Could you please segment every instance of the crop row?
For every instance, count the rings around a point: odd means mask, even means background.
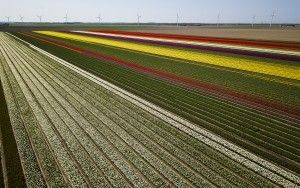
[[[161,45],[165,45],[171,47],[180,47],[190,49],[194,49],[203,51],[208,52],[218,52],[222,53],[239,55],[243,55],[251,57],[255,57],[268,58],[276,60],[281,60],[299,62],[300,58],[296,51],[292,51],[272,50],[264,48],[253,48],[238,46],[226,45],[219,43],[210,43],[204,42],[172,40],[166,38],[146,37],[140,37],[135,35],[131,35],[115,34],[99,32],[81,31],[72,31],[68,33],[79,33],[83,35],[92,36],[99,36],[103,38],[115,39],[128,41],[133,42],[141,42],[149,44]]]
[[[247,71],[270,75],[299,80],[299,71],[292,66],[286,66],[283,71],[282,66],[278,66],[275,64],[264,64],[259,61],[252,60],[243,58],[236,58],[218,55],[212,54],[208,54],[196,52],[172,49],[163,47],[152,47],[148,45],[132,43],[107,39],[92,37],[82,36],[84,35],[62,33],[58,32],[46,31],[37,31],[37,33],[64,38],[81,41],[89,43],[93,43],[112,46],[147,53],[163,56],[198,62],[230,68]]]
[[[10,185],[13,187],[21,187],[25,185],[25,181],[24,176],[22,172],[22,168],[20,158],[18,152],[16,141],[14,137],[14,132],[12,126],[11,126],[4,94],[2,84],[0,81],[0,112],[1,116],[0,121],[0,152],[1,150],[0,158],[1,162],[0,167],[0,187],[4,187],[6,185]],[[2,62],[2,54],[0,51],[0,62]],[[1,169],[5,169],[4,171]]]
[[[299,106],[296,104],[300,103],[299,98],[295,97],[295,96],[299,89],[299,85],[298,82],[277,77],[243,72],[236,70],[214,66],[210,66],[206,64],[169,58],[165,58],[161,56],[155,56],[135,51],[131,51],[124,49],[101,45],[94,44],[90,44],[82,42],[47,36],[47,37],[35,34],[36,35],[29,34],[29,36],[52,43],[69,48],[74,48],[75,51],[82,51],[81,54],[86,51],[91,52],[99,56],[110,57],[116,58],[129,63],[131,67],[136,66],[150,68],[159,71],[173,74],[188,79],[197,81],[200,83],[205,83],[225,88],[242,93],[258,96],[273,101],[277,101],[281,103],[285,103],[292,106]],[[288,65],[286,61],[281,61],[272,63],[277,63],[283,66]],[[259,60],[267,64],[272,62]]]
[[[297,161],[298,136],[297,122],[292,122],[267,114],[262,115],[261,112],[257,112],[252,110],[246,109],[242,106],[238,106],[212,97],[203,93],[199,93],[170,85],[166,85],[165,82],[153,79],[154,83],[144,80],[148,77],[139,74],[135,74],[123,68],[119,69],[108,64],[104,64],[100,67],[101,64],[91,60],[90,66],[87,58],[80,60],[78,56],[72,62],[78,62],[77,65],[85,68],[92,67],[88,70],[118,84],[122,84],[121,86],[159,104],[165,108],[175,112],[202,126],[250,149],[266,157],[283,165],[290,163],[290,168],[294,169],[297,168],[296,163],[285,159],[289,158]],[[271,150],[286,157],[279,156],[266,151],[265,149]],[[106,75],[113,75],[118,74],[118,78],[111,78]],[[63,52],[65,57],[68,52]],[[84,67],[82,61],[86,63]],[[265,142],[266,138],[269,142]],[[253,146],[254,142],[257,146]]]
[[[300,46],[299,42],[295,42],[275,41],[253,40],[242,39],[238,38],[221,38],[202,36],[177,35],[172,34],[152,33],[138,32],[115,30],[99,30],[91,29],[90,32],[109,34],[116,35],[127,35],[137,37],[149,37],[154,38],[167,39],[185,41],[190,41],[205,42],[221,44],[227,44],[245,46],[250,46],[263,48],[284,49],[288,49],[296,51],[300,51]]]
[[[8,36],[2,35],[0,40],[3,45],[3,51],[6,55],[3,63],[5,79],[11,84],[19,112],[22,117],[28,136],[31,140],[29,148],[32,147],[36,162],[32,161],[32,165],[38,164],[39,171],[30,171],[24,167],[27,182],[36,180],[38,174],[42,175],[48,186],[60,184],[62,186],[66,184],[83,187],[88,186],[130,186],[134,185],[139,187],[152,186],[176,186],[180,187],[189,186],[212,186],[227,187],[231,186],[254,187],[259,186],[264,187],[275,186],[273,183],[206,145],[176,128],[172,125],[144,111],[113,93],[73,72],[47,57],[38,53]],[[25,106],[28,111],[21,111]],[[165,134],[171,136],[166,139]],[[188,150],[181,146],[188,146]],[[34,126],[31,131],[30,126]]]
[[[245,156],[249,156],[249,154],[246,154]],[[228,145],[228,143],[224,145]],[[203,132],[203,131],[200,131],[200,132]],[[278,171],[274,169],[275,171]],[[130,98],[128,100],[130,100]],[[56,58],[55,58],[56,59]],[[196,128],[197,129],[197,128]],[[204,142],[205,142],[205,141]],[[229,144],[230,145],[230,144]]]

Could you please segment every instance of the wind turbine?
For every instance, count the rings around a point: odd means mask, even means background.
[[[254,16],[256,15],[252,16],[252,29],[254,27],[254,23],[255,23],[256,16]]]
[[[7,19],[8,24],[10,21],[10,17],[9,16],[6,17]]]
[[[24,17],[20,15],[19,18],[20,16],[20,21],[23,22],[23,19]]]
[[[98,17],[95,18],[97,18],[99,23],[101,22],[101,14],[99,13]]]
[[[40,24],[42,21],[42,16],[41,15],[37,15],[37,16],[39,19]]]
[[[137,14],[137,17],[138,25],[140,25],[140,21],[141,15]]]
[[[67,11],[65,17],[62,17],[65,19],[65,23],[69,22],[68,21],[68,14]]]
[[[217,27],[219,27],[220,21],[220,13],[219,11],[217,18]]]
[[[177,28],[179,25],[179,14],[177,13],[176,17],[177,15],[177,23],[176,21],[177,24]]]
[[[271,16],[270,26],[269,26],[271,29],[273,22],[273,20],[275,16],[275,12],[274,10]]]

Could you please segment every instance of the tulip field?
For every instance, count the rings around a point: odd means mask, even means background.
[[[146,33],[115,30],[89,30],[6,32],[0,32],[0,98],[1,102],[0,135],[1,162],[0,187],[197,187],[300,187],[300,43],[241,39]]]

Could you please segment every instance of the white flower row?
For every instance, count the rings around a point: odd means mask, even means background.
[[[32,94],[30,90],[31,89],[36,92],[37,92],[36,88],[32,84],[30,79],[25,79],[28,82],[24,82],[24,78],[21,77],[27,74],[23,73],[19,66],[13,65],[17,63],[16,61],[13,63],[8,63],[11,70],[22,90],[25,95],[26,99],[30,105],[33,111],[35,116],[39,122],[42,127],[43,131],[47,138],[51,146],[54,151],[56,157],[60,163],[63,169],[67,172],[66,175],[68,175],[71,185],[76,186],[83,187],[85,184],[85,182],[78,170],[76,166],[65,149],[62,142],[59,139],[57,135],[53,130],[52,125],[47,116],[41,108],[37,98]],[[27,84],[31,86],[29,90]],[[48,150],[44,152],[49,152]],[[18,67],[18,70],[15,68]],[[40,97],[42,96],[37,96]]]
[[[205,130],[200,128],[181,118],[160,108],[117,87],[78,68],[42,50],[31,45],[35,49],[61,63],[62,64],[79,73],[85,77],[90,79],[102,86],[119,95],[144,109],[153,114],[161,118],[203,142],[218,150],[226,155],[243,164],[249,168],[277,183],[283,186],[289,187],[296,185],[292,182],[298,183],[300,182],[299,178],[293,174],[253,154]]]
[[[108,159],[105,158],[105,156],[101,156],[99,153],[97,148],[93,148],[89,149],[88,147],[88,150],[91,154],[92,158],[93,156],[96,163],[97,163],[100,168],[102,168],[105,174],[108,174],[108,179],[109,177],[112,181],[113,185],[119,185],[115,183],[118,181],[120,181],[118,183],[123,186],[127,185],[125,184],[127,183],[122,181],[120,176],[114,172],[112,168],[114,168],[108,164],[107,163]],[[90,128],[87,128],[85,131],[89,132],[91,135],[91,137],[95,139],[98,143],[103,139],[98,136],[100,135],[97,135],[95,130]],[[51,78],[53,78],[53,73],[49,73],[49,71],[47,76],[48,76]],[[37,67],[41,67],[42,64],[38,63],[35,63],[36,68]],[[52,83],[53,81],[54,80],[50,81],[52,79],[47,79],[45,75],[44,77],[49,83],[51,82]],[[102,147],[106,144],[102,142],[98,145]],[[46,71],[40,69],[39,72],[41,74]],[[30,56],[35,56],[36,58],[36,54],[30,54]],[[65,98],[67,98],[71,95],[66,95]],[[111,149],[109,145],[107,148],[107,149]],[[46,66],[49,62],[46,61]],[[38,62],[45,61],[45,60],[42,60]],[[61,91],[60,94],[62,94]],[[81,124],[82,125],[86,123]],[[33,63],[32,66],[34,65]],[[88,146],[90,145],[89,143]]]
[[[109,135],[105,136],[109,139],[114,138],[116,139],[112,141],[114,144],[119,143],[117,147],[118,149],[123,151],[124,152],[128,151],[127,152],[127,154],[130,154],[131,152],[131,156],[134,156],[132,152],[132,151],[129,150],[124,150],[124,148],[128,148],[119,138],[115,136],[113,132],[109,129],[109,127],[116,126],[115,122],[112,121],[106,116],[99,111],[92,105],[83,98],[82,99],[80,91],[75,92],[71,89],[68,87],[72,87],[68,85],[70,84],[66,84],[59,80],[55,77],[52,78],[55,79],[57,83],[69,93],[78,101],[82,104],[76,104],[80,107],[80,105],[82,105],[86,107],[86,109],[93,109],[94,113],[94,115],[98,117],[98,120],[94,118],[95,119],[90,119],[90,122],[97,121],[99,122],[100,120],[105,122],[105,125],[100,127],[104,127],[98,130],[104,133],[104,130],[109,130],[105,133]],[[134,159],[137,160],[133,162],[138,165],[141,164],[141,160],[135,157]],[[144,168],[141,169],[142,172],[147,170],[147,166],[143,165]],[[73,101],[73,105],[77,105],[75,104],[79,102]],[[151,173],[153,175],[148,177],[153,178],[152,176],[156,174]],[[97,124],[94,125],[97,126]],[[118,134],[120,134],[119,131]],[[133,160],[133,158],[130,159]],[[100,126],[99,124],[98,127]]]
[[[102,173],[90,165],[95,163],[100,169],[104,162],[98,162],[94,156],[103,156],[104,153],[108,158],[102,158],[108,161],[112,161],[130,181],[136,185],[148,185],[147,181],[143,181],[143,173],[150,181],[154,182],[164,176],[174,180],[174,184],[178,183],[175,177],[185,173],[199,167],[193,159],[188,156],[178,148],[167,144],[169,143],[160,137],[155,137],[155,134],[148,128],[139,129],[139,126],[143,126],[143,116],[135,116],[133,111],[132,116],[126,115],[126,110],[115,102],[109,103],[108,100],[113,101],[115,97],[108,97],[104,100],[98,96],[91,97],[93,92],[90,92],[88,96],[85,91],[80,92],[76,85],[72,84],[64,78],[56,76],[55,68],[48,69],[46,63],[54,63],[49,61],[40,61],[43,59],[48,59],[18,43],[15,48],[19,45],[20,50],[14,52],[19,59],[17,68],[12,65],[22,74],[34,95],[30,101],[27,95],[28,101],[33,102],[35,97],[38,101],[35,105],[39,104],[46,110],[50,120],[56,122],[56,127],[57,131],[52,134],[63,135],[58,139],[66,139],[66,145],[71,148],[69,154],[75,155],[80,164],[79,166],[85,168],[84,173],[96,184],[98,180],[94,175]],[[268,178],[272,181],[287,187],[295,185],[290,181],[299,182],[298,177],[294,175],[289,177],[290,173],[274,165],[265,167],[270,164],[252,154],[248,156],[248,152],[226,141],[221,138],[182,119],[129,93],[94,76],[42,50],[32,46],[36,50],[48,56],[71,70],[65,72],[67,73],[73,71],[94,82],[118,96],[122,97],[150,113],[155,115],[165,121],[166,125],[171,125],[177,128],[237,161],[251,169]],[[195,164],[194,168],[187,166],[183,169],[185,158],[190,162],[187,164]],[[78,84],[84,85],[90,90],[95,89],[89,87],[85,80]],[[187,178],[192,181],[197,176],[189,177],[186,176],[183,181]],[[26,86],[22,87],[23,92],[32,95],[26,90]],[[109,172],[103,172],[109,180]],[[150,175],[157,176],[157,179],[151,179]],[[18,83],[22,86],[22,79],[18,79]],[[100,154],[99,147],[103,148],[103,153]],[[173,153],[178,153],[179,156],[174,158]],[[277,175],[276,173],[285,176],[285,179]],[[34,114],[39,114],[37,108]],[[266,169],[279,170],[275,172]],[[13,74],[18,77],[17,71]],[[141,172],[143,168],[148,171]],[[113,183],[113,178],[109,181],[114,185]],[[94,168],[90,172],[88,168]],[[133,157],[128,160],[128,156]],[[123,116],[124,120],[120,120]],[[212,178],[212,176],[206,176]]]
[[[31,187],[34,186],[44,187],[46,186],[39,168],[38,163],[36,160],[35,152],[32,147],[32,140],[30,140],[30,132],[26,131],[32,127],[24,122],[30,120],[24,113],[22,118],[21,111],[25,111],[28,115],[30,110],[29,110],[25,100],[23,94],[20,90],[16,81],[8,65],[14,59],[9,57],[11,53],[5,48],[5,40],[10,40],[1,32],[1,41],[2,47],[0,47],[4,58],[2,62],[1,68],[1,78],[6,99],[12,127],[13,129],[22,165],[26,180],[26,184]],[[33,126],[34,122],[31,123]],[[42,165],[47,165],[46,163]]]
[[[44,78],[40,77],[36,71],[35,74],[38,78],[39,81],[43,81],[43,86],[45,86],[50,92],[50,88],[53,95],[55,95],[56,99],[59,98],[58,102],[67,109],[71,115],[78,123],[79,124],[84,127],[85,130],[92,134],[96,131],[92,129],[91,129],[89,124],[82,115],[77,112],[76,111],[72,106],[72,105],[67,102],[62,96],[52,88],[51,87],[48,82],[44,81]],[[132,176],[131,180],[132,179],[135,185],[139,185],[139,183],[141,187],[148,185],[146,184],[141,184],[140,180],[139,180],[133,177],[138,173],[134,173],[130,171],[132,171],[132,169],[130,170],[131,167],[124,165],[127,163],[122,160],[124,159],[119,159],[119,166],[121,166],[125,172],[125,174],[131,175]],[[51,105],[53,103],[56,103],[53,98],[53,101],[51,101]],[[68,125],[72,124],[76,124],[73,122],[69,122]],[[61,119],[69,119],[66,116]],[[60,111],[59,113],[61,114],[65,112]],[[77,129],[74,127],[72,127],[72,130]],[[68,137],[65,133],[64,137],[65,137],[69,138]],[[85,143],[84,140],[81,140],[81,142]],[[92,178],[92,175],[87,176],[91,178]],[[47,98],[51,98],[51,96],[47,96]],[[59,108],[60,107],[56,106],[55,109]],[[94,139],[97,141],[99,141],[99,137],[98,139]],[[78,137],[83,137],[82,134]],[[103,146],[103,143],[101,143],[100,146]],[[32,80],[34,80],[34,78],[29,79]],[[109,147],[105,147],[108,149],[109,149]],[[39,86],[42,87],[42,85]],[[71,121],[70,118],[69,121]],[[117,157],[119,156],[114,156]]]

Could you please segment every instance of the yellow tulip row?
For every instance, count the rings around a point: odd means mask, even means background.
[[[75,34],[64,33],[51,31],[36,31],[36,33],[68,39],[80,41],[88,43],[92,43],[111,46],[131,50],[157,55],[186,60],[213,65],[246,71],[265,74],[275,76],[292,79],[300,80],[300,66],[292,66],[262,62],[262,61],[244,58],[236,57],[230,57],[222,55],[216,54],[210,54],[199,52],[186,50],[174,49],[165,47],[153,46],[145,44],[141,44],[123,41],[102,38],[92,37]]]

